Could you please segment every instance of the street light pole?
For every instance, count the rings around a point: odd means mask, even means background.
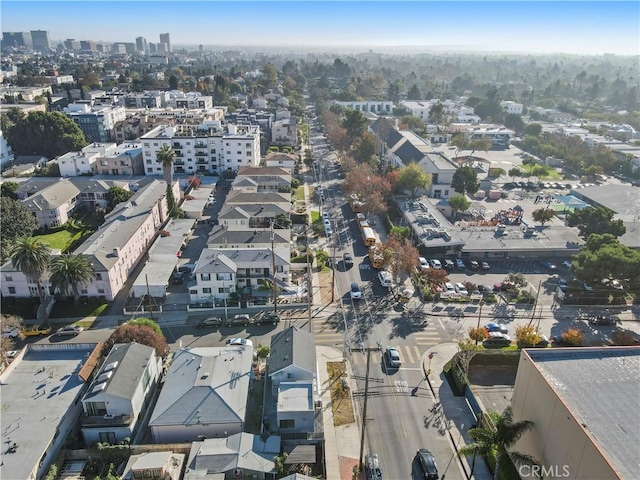
[[[480,327],[481,320],[482,314],[482,308],[484,304],[484,300],[481,300],[479,306],[479,312],[477,324],[477,329],[481,328]],[[476,346],[478,344],[478,340],[476,338],[475,342]]]
[[[334,232],[333,244],[332,263],[331,262],[332,271],[331,294],[331,303],[333,303],[335,298],[334,296],[335,294],[335,280],[336,262],[335,255],[336,251],[336,247],[337,241],[336,242],[337,230],[335,234]]]

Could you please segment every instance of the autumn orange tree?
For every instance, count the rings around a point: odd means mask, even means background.
[[[115,344],[136,342],[154,348],[158,357],[164,357],[168,351],[168,345],[166,339],[163,335],[159,326],[151,320],[142,318],[130,321],[116,328],[104,344],[102,354],[106,356],[111,350]]]
[[[574,328],[569,328],[561,334],[562,340],[565,345],[574,346],[582,346],[584,339],[584,334],[581,330]]]
[[[390,271],[394,278],[400,278],[402,283],[403,277],[410,275],[415,269],[418,263],[418,251],[408,240],[395,234],[391,234],[386,241],[382,244],[381,249],[383,257],[383,266],[386,270]]]
[[[439,269],[429,268],[419,272],[419,276],[423,279],[424,283],[426,284],[431,292],[435,291],[439,287],[449,281],[447,271],[444,269]]]

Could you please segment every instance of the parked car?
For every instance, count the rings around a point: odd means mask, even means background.
[[[442,265],[440,261],[436,259],[430,259],[429,262],[430,266],[435,269],[442,269]]]
[[[231,317],[227,318],[226,323],[228,326],[235,325],[242,325],[247,326],[251,323],[251,319],[249,315],[247,314],[238,314]]]
[[[511,282],[505,281],[494,284],[493,290],[496,291],[507,291],[512,289],[515,288],[515,284]]]
[[[345,253],[343,256],[343,262],[346,267],[350,267],[353,266],[354,262],[353,256],[349,253]]]
[[[506,334],[508,333],[508,328],[507,326],[503,324],[499,324],[494,322],[489,322],[485,327],[488,333],[489,332],[498,332]]]
[[[588,319],[590,324],[596,326],[616,326],[616,321],[615,317],[607,315],[596,315]]]
[[[231,338],[226,340],[226,345],[235,346],[247,346],[252,347],[253,345],[252,341],[248,339],[244,338]]]
[[[195,264],[191,263],[187,263],[182,265],[178,268],[178,272],[180,272],[184,274],[191,274],[194,270],[195,268]]]
[[[423,478],[429,480],[437,480],[439,476],[437,465],[434,457],[430,450],[426,449],[419,449],[416,455],[421,466],[423,471]]]
[[[254,317],[254,324],[259,325],[263,323],[270,323],[273,325],[280,323],[281,319],[280,315],[276,313],[272,312],[261,312]]]
[[[481,262],[481,266],[482,270],[486,271],[490,270],[490,266],[488,262]]]
[[[418,260],[419,264],[418,268],[422,271],[426,270],[430,268],[429,262],[423,257],[419,257]]]
[[[184,279],[184,275],[186,275],[182,272],[178,271],[174,273],[172,277],[172,283],[177,285],[178,284],[182,284]]]
[[[454,285],[457,293],[464,296],[468,295],[468,292],[464,284],[458,282]]]
[[[324,221],[330,221],[330,218],[328,212],[324,211],[326,212],[322,212],[322,217]]]
[[[382,480],[383,478],[382,471],[380,467],[379,462],[378,455],[374,454],[367,454],[364,459],[365,473],[366,480]]]
[[[388,288],[392,287],[392,276],[390,272],[382,270],[383,271],[379,271],[378,276],[379,281],[382,286]]]
[[[483,346],[486,348],[500,348],[508,346],[511,344],[511,338],[506,334],[497,331],[495,332],[489,332],[489,337],[483,341]]]
[[[492,287],[488,285],[478,285],[477,287],[480,292],[483,293],[489,293],[493,291],[493,287]]]
[[[206,328],[212,328],[220,326],[223,322],[222,318],[218,317],[207,317],[209,318],[201,319],[196,325],[196,327],[201,329]]]
[[[17,338],[20,334],[20,330],[16,327],[17,328],[13,328],[3,331],[1,335],[2,338]]]
[[[572,265],[572,261],[563,261],[562,264],[565,268],[570,269],[571,269]]]
[[[459,270],[464,270],[466,269],[466,265],[464,263],[461,259],[456,259],[456,268]]]
[[[454,268],[455,266],[454,262],[452,260],[448,259],[444,260],[444,268],[448,270],[450,270]]]
[[[325,231],[326,237],[331,237],[331,236],[333,233],[332,229],[330,225],[325,224]]]
[[[471,269],[472,269],[476,270],[480,268],[480,266],[479,262],[475,261],[476,260],[471,260],[469,263]]]
[[[541,262],[541,265],[546,269],[549,271],[554,271],[557,269],[556,265],[550,262]]]
[[[362,291],[359,285],[359,284],[355,282],[351,284],[350,293],[350,295],[351,299],[361,299],[362,297]]]
[[[399,368],[401,365],[401,360],[398,348],[393,346],[389,346],[385,348],[384,354],[384,358],[388,367],[395,368]]]
[[[83,327],[78,326],[74,325],[70,325],[61,328],[56,331],[55,336],[76,336],[84,330]]]
[[[587,283],[585,281],[582,286],[585,291],[588,292],[593,292],[594,290],[594,288]]]
[[[51,333],[52,329],[50,325],[46,324],[42,324],[37,326],[26,327],[22,333],[25,336],[34,336],[47,335]]]

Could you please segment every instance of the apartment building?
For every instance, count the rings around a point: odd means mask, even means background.
[[[524,110],[523,104],[511,101],[501,101],[500,104],[506,113],[509,114],[522,115],[523,113],[523,108]]]
[[[87,140],[91,142],[111,142],[115,140],[115,125],[119,122],[125,120],[126,116],[124,107],[101,106],[91,106],[85,103],[75,103],[70,105],[64,109],[64,113],[74,121],[84,133]]]
[[[162,166],[157,160],[157,153],[164,144],[170,147],[176,152],[176,160],[173,167],[175,174],[184,174],[207,173],[220,174],[224,171],[236,171],[243,166],[258,166],[260,162],[260,132],[258,126],[236,125],[223,125],[218,121],[204,123],[196,126],[191,125],[159,126],[141,137],[143,152],[145,175],[162,175]]]
[[[116,444],[127,438],[132,438],[141,417],[148,408],[162,372],[162,360],[157,356],[154,348],[136,343],[114,345],[82,399],[81,431],[86,445],[93,445],[98,442]]]
[[[290,118],[279,119],[274,122],[271,131],[271,145],[277,145],[298,146],[297,122],[295,117],[288,117]]]
[[[389,115],[392,114],[395,107],[394,102],[390,101],[378,101],[371,100],[367,101],[336,101],[335,103],[347,109],[377,114],[385,114]]]
[[[79,152],[70,152],[61,156],[56,159],[62,177],[73,177],[92,174],[107,175],[143,175],[142,148],[137,144],[126,144],[118,145],[114,143],[93,143],[84,148]]]
[[[181,109],[209,109],[213,108],[213,97],[200,94],[199,92],[192,92],[170,91],[167,94],[166,106]]]

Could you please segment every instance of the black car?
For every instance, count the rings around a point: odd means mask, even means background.
[[[183,272],[177,271],[179,272],[175,272],[172,277],[172,283],[178,285],[178,284],[182,284],[184,279],[185,274]]]
[[[271,323],[275,325],[281,321],[281,317],[277,313],[269,312],[265,312],[257,315],[254,319],[254,324]]]
[[[346,268],[347,267],[353,266],[354,262],[353,256],[351,254],[347,253],[345,253],[343,257],[343,261]]]
[[[201,320],[196,324],[197,328],[211,328],[219,326],[222,324],[222,319],[218,317],[211,317]]]
[[[589,319],[589,324],[596,326],[614,326],[616,325],[616,321],[614,317],[610,316],[601,315],[597,315],[592,317]]]
[[[430,450],[426,449],[419,449],[416,455],[421,466],[424,474],[423,478],[429,480],[435,480],[439,479],[439,476],[436,462],[434,457]]]

